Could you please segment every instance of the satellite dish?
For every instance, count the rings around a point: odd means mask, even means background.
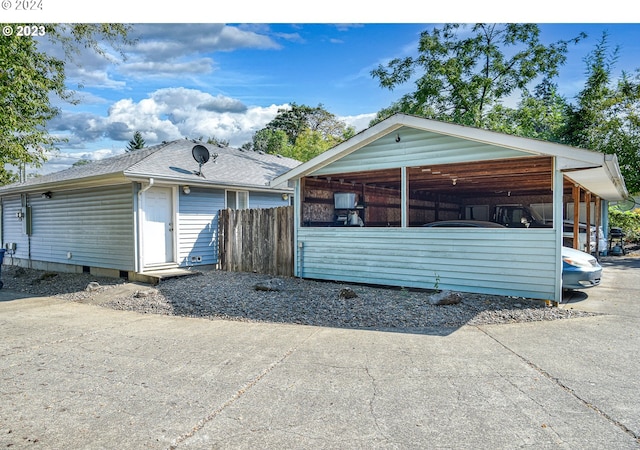
[[[620,202],[617,202],[615,206],[620,210],[624,212],[632,210],[636,205],[637,204],[633,198],[631,197],[630,197]]]
[[[199,166],[198,173],[197,171],[196,175],[202,176],[202,172],[201,169],[202,165],[209,161],[210,157],[210,153],[206,147],[198,144],[192,148],[192,155],[194,159],[198,162]]]

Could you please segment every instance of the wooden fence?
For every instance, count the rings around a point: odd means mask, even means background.
[[[252,272],[284,276],[293,276],[293,206],[266,209],[221,210],[219,216],[219,244],[220,266],[222,270],[245,272]]]

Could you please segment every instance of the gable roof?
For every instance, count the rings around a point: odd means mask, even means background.
[[[620,200],[629,196],[620,171],[616,156],[535,139],[509,135],[492,131],[403,114],[395,114],[312,159],[275,178],[271,183],[276,185],[311,174],[385,136],[389,135],[402,127],[408,127],[457,139],[476,142],[492,146],[515,150],[534,156],[556,156],[557,168],[563,171],[566,176],[602,198],[609,200]]]
[[[58,188],[63,186],[76,187],[90,186],[137,181],[147,181],[150,177],[157,181],[180,184],[227,186],[250,188],[270,188],[269,183],[276,177],[301,164],[296,160],[274,155],[228,147],[221,147],[196,141],[182,139],[122,154],[114,157],[93,161],[88,164],[67,169],[27,180],[23,183],[16,183],[0,187],[0,194],[6,193]],[[202,176],[197,174],[199,166],[192,156],[192,149],[196,144],[202,145],[208,149],[211,156],[208,162],[201,167]]]

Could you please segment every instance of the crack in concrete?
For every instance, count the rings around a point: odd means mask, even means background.
[[[377,387],[375,379],[370,372],[368,367],[364,367],[365,372],[371,381],[372,389],[372,394],[370,399],[368,403],[369,405],[369,411],[374,423],[377,430],[382,433],[377,417],[374,410],[374,404],[376,400],[377,394]]]
[[[378,432],[386,442],[390,442],[390,438],[387,433],[384,432],[380,424],[377,416],[375,410],[375,403],[377,399],[379,393],[378,388],[378,384],[376,379],[370,371],[368,361],[364,367],[364,371],[370,380],[372,388],[372,394],[370,399],[368,403],[369,409],[369,413],[373,421],[375,427]]]
[[[176,438],[173,444],[169,446],[169,450],[173,450],[177,449],[178,445],[191,438],[198,432],[230,406],[234,404],[278,366],[282,364],[289,357],[296,352],[299,347],[320,331],[316,331],[311,334],[295,347],[290,348],[279,358],[273,362],[247,383],[238,390],[225,402],[208,415],[197,422],[190,431]]]
[[[516,352],[510,348],[493,336],[486,330],[478,326],[474,327],[477,329],[528,365],[547,379],[558,386],[577,400],[586,407],[592,410],[633,438],[640,444],[640,436],[621,422],[612,417],[597,406],[580,397],[573,389],[562,382],[559,378],[555,377],[545,370]]]

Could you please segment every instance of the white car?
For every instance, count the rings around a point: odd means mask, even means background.
[[[587,253],[567,247],[562,246],[562,259],[563,263],[562,276],[562,289],[583,289],[593,287],[600,284],[602,275],[602,268],[595,257]]]

